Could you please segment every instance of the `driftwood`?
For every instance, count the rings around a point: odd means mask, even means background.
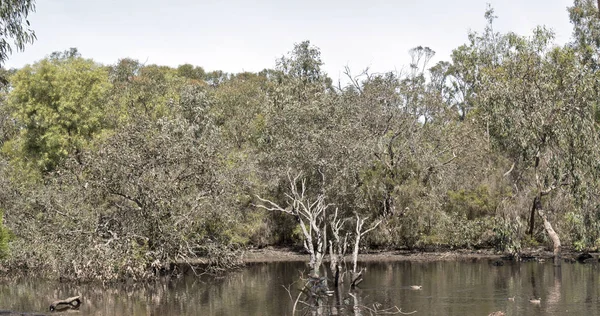
[[[55,301],[50,305],[49,310],[52,312],[59,311],[63,311],[71,309],[77,309],[81,306],[81,301],[80,296],[74,296],[76,297],[71,297],[63,300],[59,300]]]

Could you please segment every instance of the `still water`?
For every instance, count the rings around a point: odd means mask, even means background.
[[[486,315],[495,311],[502,311],[509,315],[600,315],[600,266],[585,264],[566,264],[558,271],[549,263],[507,263],[503,266],[494,266],[488,261],[467,262],[461,261],[445,262],[399,262],[365,263],[366,271],[364,282],[352,293],[359,301],[360,305],[373,307],[376,302],[382,308],[397,306],[404,312],[416,311],[413,315]],[[220,278],[206,276],[200,277],[190,276],[170,281],[158,282],[147,285],[126,285],[111,287],[44,282],[32,280],[0,284],[0,310],[45,313],[51,301],[80,294],[84,298],[79,314],[86,315],[291,315],[293,303],[287,290],[299,277],[305,266],[302,262],[282,262],[278,263],[254,264]],[[341,303],[340,314],[353,315],[352,305],[354,301],[346,288],[329,299]],[[541,304],[533,304],[528,301],[533,297],[541,297]],[[422,290],[412,290],[410,285],[422,285]],[[292,285],[292,296],[298,293]],[[507,299],[514,296],[514,301]]]

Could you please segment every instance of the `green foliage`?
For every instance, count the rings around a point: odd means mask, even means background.
[[[570,211],[571,212],[566,212],[560,222],[560,227],[566,240],[565,241],[567,245],[578,251],[595,251],[600,248],[600,226],[598,223],[598,215],[593,213],[578,212]]]
[[[177,70],[165,66],[151,65],[143,65],[138,61],[130,59],[123,59],[109,69],[109,77],[112,84],[109,101],[111,112],[107,113],[112,121],[119,125],[128,123],[134,116],[146,116],[154,120],[174,115],[172,114],[173,105],[179,102],[180,92],[187,83],[191,81],[195,85],[203,84],[198,81],[179,76]]]
[[[105,108],[106,94],[110,86],[107,80],[107,73],[104,68],[92,61],[81,58],[75,53],[55,56],[24,67],[11,77],[12,89],[9,95],[8,106],[20,129],[20,134],[4,144],[3,150],[10,156],[13,163],[21,169],[45,172],[51,171],[69,155],[76,155],[83,149],[89,147],[105,128],[109,127],[104,118],[109,109]]]
[[[573,6],[568,8],[569,16],[570,20],[573,25],[573,44],[580,53],[583,63],[590,66],[595,71],[599,70],[600,54],[599,56],[600,40],[600,27],[598,23],[598,14],[597,1],[591,0],[573,0]]]
[[[198,66],[194,67],[193,65],[189,64],[183,64],[185,65],[180,65],[177,69],[177,74],[178,76],[194,80],[201,81],[205,79],[206,78],[206,74],[205,70],[201,67]]]
[[[30,24],[27,18],[30,12],[35,11],[35,0],[5,0],[0,2],[0,67],[12,52],[12,47],[8,40],[14,40],[13,44],[17,50],[24,50],[25,45],[33,42],[36,38],[35,32],[30,28]]]
[[[1,208],[0,211],[0,259],[4,259],[8,254],[8,250],[9,250],[8,246],[9,238],[10,237],[8,229],[3,225],[3,213]]]
[[[472,190],[461,189],[457,191],[448,191],[448,198],[449,200],[445,208],[451,213],[463,214],[470,220],[479,217],[493,215],[496,209],[498,198],[497,196],[493,196],[486,185],[482,185]]]
[[[495,236],[491,243],[496,249],[513,255],[517,255],[521,252],[522,246],[522,236],[524,232],[524,226],[521,220],[518,219],[514,220],[509,220],[502,218],[497,218],[493,227],[493,231]]]
[[[320,50],[306,41],[295,45],[290,53],[276,61],[275,68],[253,73],[230,74],[187,64],[173,68],[124,59],[109,67],[81,58],[75,49],[54,54],[11,75],[11,84],[0,89],[0,129],[4,155],[0,157],[0,204],[7,229],[0,228],[0,246],[6,244],[8,227],[13,234],[8,265],[41,272],[46,276],[80,279],[149,279],[168,268],[171,263],[207,258],[218,271],[236,264],[236,250],[246,246],[299,245],[303,237],[297,220],[287,214],[256,209],[256,195],[282,204],[289,200],[289,174],[302,173],[306,181],[306,196],[323,196],[337,208],[339,218],[361,216],[384,221],[365,237],[367,247],[419,248],[423,249],[492,248],[515,255],[528,246],[548,245],[539,224],[531,236],[524,234],[534,197],[543,197],[541,205],[566,245],[578,250],[595,250],[600,246],[599,125],[600,79],[597,10],[591,0],[576,0],[569,12],[575,29],[573,43],[560,47],[553,44],[553,33],[538,27],[530,37],[494,31],[495,12],[489,7],[484,16],[488,23],[482,32],[469,32],[467,43],[454,50],[450,61],[429,65],[435,51],[421,45],[410,50],[411,62],[406,73],[348,74],[350,85],[334,88],[324,70]],[[67,249],[73,242],[84,246],[77,253]]]

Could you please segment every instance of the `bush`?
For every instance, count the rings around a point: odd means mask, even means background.
[[[4,227],[3,222],[3,213],[1,209],[0,211],[0,259],[4,259],[8,254],[8,245],[9,237],[10,237],[8,229]]]

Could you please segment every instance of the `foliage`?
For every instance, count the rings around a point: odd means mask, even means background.
[[[27,18],[29,14],[35,10],[35,0],[5,0],[0,3],[0,67],[7,59],[9,54],[12,53],[13,46],[18,50],[24,50],[25,45],[33,42],[36,38],[35,32],[30,28],[30,24]],[[9,39],[14,41],[13,45],[10,44]]]
[[[493,215],[496,208],[496,204],[499,199],[491,195],[487,186],[483,185],[473,190],[467,190],[463,189],[456,191],[448,191],[448,199],[447,210],[451,213],[461,213],[471,220],[477,217]]]
[[[84,148],[89,146],[109,126],[104,118],[109,109],[105,109],[105,97],[110,86],[107,80],[107,73],[105,69],[91,60],[84,59],[78,56],[75,50],[75,54],[55,55],[21,69],[11,77],[12,90],[9,96],[8,107],[20,130],[19,134],[4,144],[3,150],[11,157],[12,162],[21,169],[44,172],[53,171],[61,161],[70,155],[75,156]]]
[[[600,91],[598,12],[592,0],[575,0],[568,12],[575,30],[569,45],[555,46],[552,32],[540,26],[529,37],[494,30],[495,14],[490,6],[484,15],[488,25],[480,32],[469,32],[466,43],[454,49],[450,60],[429,65],[436,52],[422,45],[410,50],[411,63],[404,72],[371,73],[367,69],[357,74],[345,69],[348,85],[335,87],[323,68],[320,50],[308,41],[299,42],[269,70],[231,74],[187,64],[174,68],[125,59],[107,67],[81,57],[75,49],[57,53],[16,71],[2,71],[12,82],[0,88],[0,208],[4,210],[4,225],[11,234],[10,255],[2,261],[10,267],[53,277],[112,280],[132,278],[146,279],[205,258],[216,271],[236,265],[238,249],[276,245],[303,245],[309,235],[317,246],[319,236],[305,233],[293,209],[281,207],[277,213],[260,209],[258,196],[269,200],[272,207],[289,205],[290,174],[302,174],[302,197],[327,197],[327,214],[315,221],[321,234],[353,234],[353,225],[366,218],[379,225],[357,243],[367,248],[466,249],[490,248],[516,255],[529,246],[548,245],[549,239],[535,219],[542,216],[545,226],[553,225],[563,244],[578,250],[596,250],[600,245],[599,109]],[[312,249],[317,261],[328,252]],[[339,228],[333,226],[334,218],[347,219]],[[82,250],[69,251],[75,242]]]
[[[1,209],[0,210],[0,259],[2,259],[8,255],[8,253],[9,247],[8,249],[9,237],[10,237],[8,229],[3,225],[3,213]]]

